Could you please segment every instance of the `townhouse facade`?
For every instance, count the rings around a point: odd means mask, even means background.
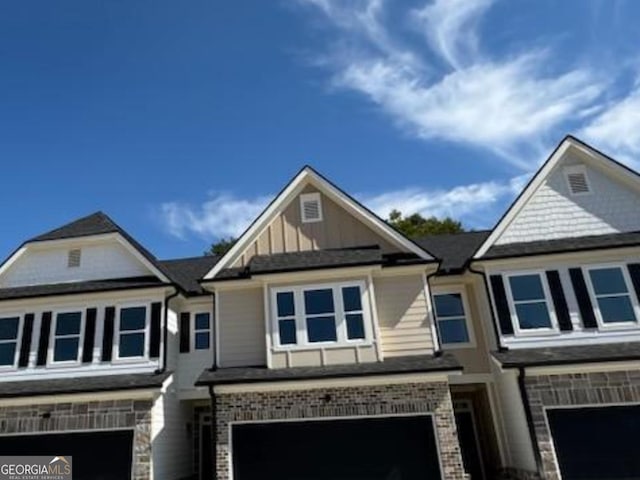
[[[95,213],[24,242],[0,267],[0,455],[71,455],[77,479],[356,479],[559,479],[640,477],[640,466],[633,439],[640,431],[640,180],[638,174],[573,137],[565,138],[492,230],[408,239],[316,171],[306,166],[294,177],[224,255],[160,261],[104,213]]]

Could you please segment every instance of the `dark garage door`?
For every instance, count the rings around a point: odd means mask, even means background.
[[[441,479],[440,468],[431,417],[424,416],[349,420],[269,423],[263,424],[241,424],[233,427],[232,436],[234,480],[264,480],[268,479],[297,480],[385,480]]]
[[[638,448],[638,440],[640,436],[640,406],[621,406],[617,407],[548,410],[547,414],[558,461],[563,480],[592,479],[604,480],[611,479],[640,479],[640,456]]]
[[[73,456],[73,480],[126,480],[131,478],[132,447],[133,431],[126,431],[95,432],[87,433],[27,435],[4,436],[0,437],[0,455],[30,455]]]

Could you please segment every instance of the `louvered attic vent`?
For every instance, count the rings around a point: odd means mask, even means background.
[[[565,169],[565,173],[569,189],[572,195],[578,195],[591,193],[590,185],[588,179],[586,169],[582,166],[578,166],[574,167],[569,167]]]
[[[71,268],[79,267],[80,266],[81,258],[81,249],[72,249],[68,251],[68,267]]]
[[[300,195],[301,217],[301,222],[306,223],[318,222],[322,221],[322,207],[320,193],[311,193],[309,194],[304,194]]]

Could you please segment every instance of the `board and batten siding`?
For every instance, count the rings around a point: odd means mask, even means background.
[[[565,176],[564,167],[580,164],[576,159],[567,159],[555,168],[495,243],[503,244],[616,233],[640,230],[640,211],[638,207],[640,195],[629,187],[615,180],[599,169],[587,167],[586,172],[592,193],[583,195],[571,195]]]
[[[45,249],[41,250],[35,249],[27,251],[14,262],[0,279],[0,287],[4,288],[76,281],[86,281],[104,279],[134,277],[150,275],[150,271],[118,242],[112,241],[91,245],[77,245],[73,247]],[[80,266],[68,268],[68,253],[70,248],[81,248],[81,254]]]
[[[319,222],[307,223],[301,223],[300,197],[296,196],[282,212],[269,224],[253,243],[249,246],[233,266],[238,267],[246,265],[251,259],[255,255],[328,249],[333,248],[346,248],[362,246],[379,245],[384,252],[397,252],[398,248],[393,245],[325,195],[321,193],[323,220]],[[316,188],[310,185],[302,190],[301,194],[319,192]]]
[[[428,304],[422,275],[409,275],[374,279],[377,309],[382,350],[385,357],[429,354],[433,353],[433,345]]]
[[[264,311],[263,290],[259,288],[248,288],[250,289],[228,290],[219,291],[216,296],[219,334],[218,342],[219,348],[219,361],[221,367],[248,366],[266,365],[266,345]]]

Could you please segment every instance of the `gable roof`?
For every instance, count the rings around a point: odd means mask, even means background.
[[[358,219],[397,246],[416,255],[421,259],[432,261],[436,259],[430,253],[395,229],[370,210],[334,184],[311,167],[306,165],[281,191],[243,233],[235,244],[205,276],[205,280],[213,279],[222,270],[231,266],[254,240],[271,222],[276,216],[296,195],[300,193],[304,186],[310,183]]]
[[[490,230],[483,230],[481,231],[472,231],[453,234],[449,234],[429,235],[415,239],[417,243],[434,254],[441,262],[438,270],[439,274],[454,274],[461,273],[466,267],[468,262],[478,247],[484,242],[491,232]]]
[[[8,267],[24,250],[27,245],[35,243],[110,234],[117,234],[123,239],[126,246],[130,247],[130,251],[142,261],[150,270],[164,281],[170,281],[170,276],[164,266],[157,260],[155,256],[134,239],[131,235],[114,222],[110,217],[101,211],[97,212],[75,220],[23,242],[0,266],[0,273]]]
[[[583,153],[582,157],[589,162],[610,168],[621,176],[639,184],[640,174],[584,142],[571,135],[567,135],[560,143],[530,180],[511,205],[498,221],[487,238],[479,247],[473,256],[474,259],[484,258],[486,253],[514,220],[530,199],[547,178],[553,170],[565,156],[566,152],[571,149]]]

